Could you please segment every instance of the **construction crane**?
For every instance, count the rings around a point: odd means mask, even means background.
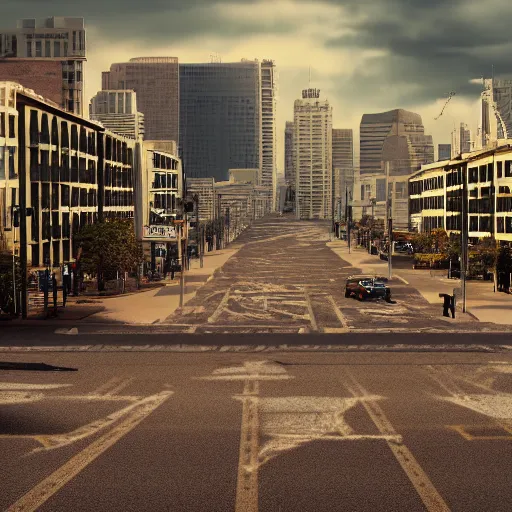
[[[443,114],[446,107],[452,98],[452,97],[456,95],[456,92],[452,91],[451,91],[448,96],[448,98],[445,103],[442,109],[440,114],[436,117],[435,116],[434,120],[438,120]]]

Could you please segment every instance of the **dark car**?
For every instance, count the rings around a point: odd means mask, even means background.
[[[352,276],[347,279],[346,283],[345,296],[346,298],[354,296],[361,301],[372,298],[382,298],[388,301],[391,299],[391,290],[386,284],[384,279],[373,276]]]

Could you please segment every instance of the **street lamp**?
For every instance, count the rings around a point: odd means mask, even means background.
[[[369,243],[369,248],[368,250],[371,255],[371,249],[373,240],[373,236],[374,216],[374,210],[376,202],[376,197],[370,197],[369,199],[371,206],[371,220],[370,224]]]

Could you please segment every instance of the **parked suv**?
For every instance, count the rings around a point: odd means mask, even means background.
[[[346,280],[345,297],[347,298],[353,296],[355,296],[358,300],[363,301],[370,298],[382,298],[387,301],[391,301],[391,290],[386,284],[384,278],[379,278],[375,276],[369,276],[351,276]]]

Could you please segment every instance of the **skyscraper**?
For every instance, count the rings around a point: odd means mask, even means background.
[[[454,157],[461,154],[470,152],[473,148],[473,144],[471,134],[471,132],[465,123],[461,122],[459,127],[454,129],[452,133],[452,157]]]
[[[336,211],[341,212],[345,211],[347,192],[349,197],[352,197],[354,182],[353,136],[353,129],[332,129],[332,163],[334,183],[333,195]]]
[[[512,137],[512,80],[498,79],[492,78],[490,79],[484,79],[484,90],[481,95],[482,114],[481,117],[481,139],[480,144],[483,149],[495,143],[499,139],[506,139]]]
[[[143,137],[144,133],[144,117],[142,113],[137,111],[136,93],[131,90],[109,90],[105,91],[99,91],[92,99],[90,105],[90,119],[101,122],[107,128],[115,133],[136,139]]]
[[[438,144],[438,160],[440,161],[445,160],[449,160],[451,157],[452,148],[451,144]]]
[[[287,121],[285,128],[285,172],[285,179],[286,185],[291,187],[295,190],[295,183],[296,179],[294,167],[294,156],[293,152],[294,138],[294,121]]]
[[[131,59],[126,63],[116,63],[111,65],[110,71],[102,73],[102,90],[124,90],[129,89],[135,91],[137,95],[137,110],[144,114],[145,130],[145,140],[170,140],[178,142],[179,138],[179,66],[177,57],[143,57]]]
[[[86,59],[85,31],[83,18],[71,17],[51,17],[42,19],[23,19],[18,21],[16,29],[0,32],[0,80],[14,81],[50,100],[69,112],[79,115],[83,115],[84,88],[83,63]]]
[[[431,135],[425,135],[421,115],[401,109],[396,109],[390,111],[374,114],[363,114],[360,126],[360,175],[379,173],[384,173],[382,153],[384,144],[387,138],[391,136],[405,137],[409,148],[410,158],[410,172],[418,170],[422,164],[434,162],[434,149]]]
[[[180,64],[180,147],[182,152],[184,168],[187,176],[194,178],[214,177],[216,181],[225,181],[229,179],[228,169],[262,169],[262,94],[261,67],[258,61],[245,60],[235,63],[224,63],[216,62],[197,64]],[[271,132],[275,127],[272,120],[266,131],[266,168],[265,181],[269,182],[269,172],[275,158],[270,147],[273,142]],[[274,104],[274,100],[267,96],[266,101],[267,108]],[[270,92],[268,73],[265,88],[266,93]],[[260,173],[260,183],[264,179]]]
[[[296,213],[298,219],[330,219],[332,214],[332,108],[327,100],[321,101],[319,89],[307,89],[302,91],[302,99],[295,100],[294,107],[294,150],[296,177]]]
[[[273,204],[273,209],[276,209],[277,193],[276,143],[276,73],[274,60],[263,60],[261,64],[261,133],[262,154],[261,161],[261,185],[266,188],[272,190]]]

